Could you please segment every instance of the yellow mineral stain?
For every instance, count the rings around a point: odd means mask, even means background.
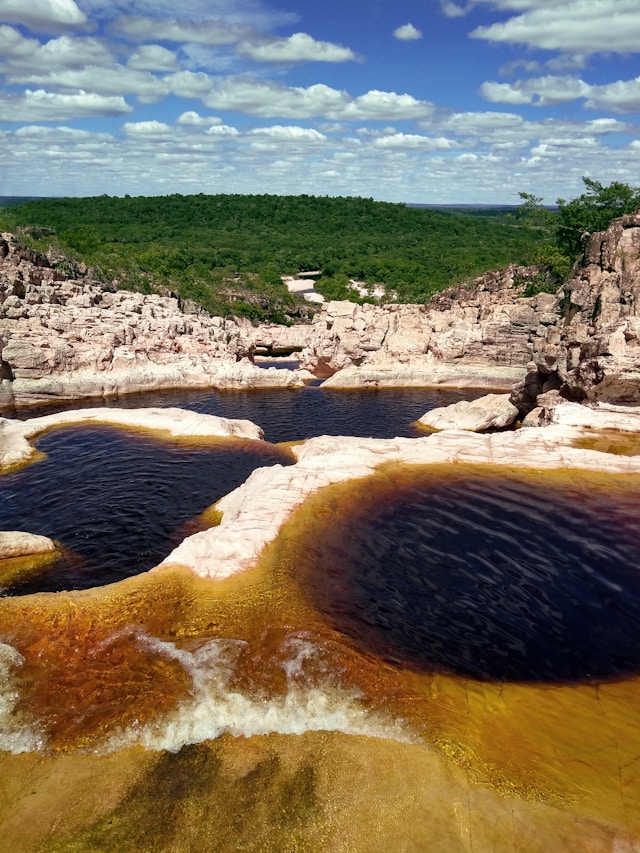
[[[614,430],[601,430],[576,439],[572,442],[572,446],[584,449],[625,456],[635,456],[640,455],[640,436],[636,433],[632,433]]]
[[[0,588],[10,586],[35,577],[50,569],[61,556],[57,551],[45,553],[29,555],[0,559]]]

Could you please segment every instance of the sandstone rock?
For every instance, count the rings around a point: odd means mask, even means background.
[[[529,467],[548,470],[570,468],[617,473],[640,474],[640,457],[614,455],[575,447],[576,440],[585,435],[585,428],[578,426],[552,425],[543,428],[480,435],[454,429],[418,439],[397,438],[388,440],[320,436],[291,448],[298,461],[294,466],[274,466],[255,470],[244,484],[218,502],[215,507],[223,514],[220,525],[185,539],[157,568],[180,565],[205,578],[218,580],[254,567],[264,547],[276,538],[282,526],[307,497],[332,484],[358,478],[365,478],[385,463],[420,465],[448,463],[486,463],[518,468]]]
[[[535,336],[533,344],[534,368],[538,375],[547,379],[537,379],[540,387],[550,378],[566,399],[579,401],[640,402],[640,343],[638,336],[640,313],[640,213],[615,219],[606,231],[591,235],[581,263],[577,264],[562,293],[562,316],[553,324],[545,320],[544,332]],[[522,413],[525,402],[520,389],[514,398]],[[529,406],[535,405],[530,394],[527,402]],[[534,387],[536,381],[530,377],[529,384]]]
[[[375,364],[365,364],[359,367],[347,367],[337,372],[322,383],[322,388],[341,389],[350,389],[404,387],[482,388],[498,390],[509,390],[522,373],[519,368],[468,363],[439,363],[435,360],[400,364],[391,359],[387,363]]]
[[[0,560],[17,557],[53,553],[57,551],[57,547],[54,541],[44,536],[21,531],[2,531],[0,534]]]
[[[162,437],[168,436],[174,439],[199,439],[232,437],[253,440],[262,440],[264,435],[260,427],[247,420],[231,419],[174,408],[116,409],[118,408],[102,408],[71,410],[23,421],[0,418],[0,469],[28,463],[38,455],[29,441],[49,430],[65,425],[94,423],[146,430]]]
[[[479,432],[507,427],[514,423],[518,415],[518,410],[509,400],[509,394],[489,394],[471,401],[461,401],[452,405],[431,410],[421,417],[417,423],[434,430],[457,429]]]

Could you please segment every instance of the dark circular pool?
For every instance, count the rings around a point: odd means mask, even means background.
[[[354,504],[353,495],[333,503],[331,519],[324,518],[323,529],[305,534],[314,559],[304,572],[306,587],[318,607],[357,644],[395,663],[427,670],[443,670],[479,679],[530,681],[565,681],[612,677],[640,670],[640,538],[637,534],[637,495],[614,495],[585,481],[578,489],[566,489],[549,477],[548,482],[512,476],[475,476],[426,477],[405,484],[372,481]],[[298,555],[305,549],[305,535],[295,545]]]

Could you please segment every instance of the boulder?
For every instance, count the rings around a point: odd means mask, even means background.
[[[471,401],[463,401],[444,407],[437,408],[428,412],[417,421],[418,424],[433,430],[458,429],[467,430],[473,432],[483,432],[493,429],[502,429],[513,424],[518,416],[518,409],[509,401],[509,394],[489,394]]]

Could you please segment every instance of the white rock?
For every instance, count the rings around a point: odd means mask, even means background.
[[[471,401],[463,401],[444,407],[434,409],[424,414],[417,422],[422,425],[435,430],[456,429],[468,430],[474,432],[481,432],[491,429],[503,428],[514,423],[518,415],[518,409],[510,403],[508,394],[489,394]]]

